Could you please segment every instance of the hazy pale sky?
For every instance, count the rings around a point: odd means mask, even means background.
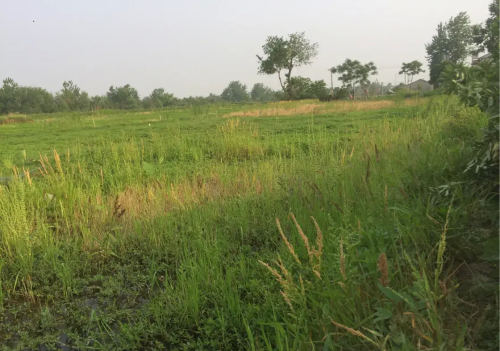
[[[73,80],[78,86],[92,95],[105,93],[111,85],[119,86],[129,83],[138,90],[141,96],[148,95],[154,88],[162,87],[179,97],[194,95],[220,94],[231,80],[240,80],[250,88],[254,83],[262,82],[275,89],[279,88],[277,77],[258,75],[256,54],[262,54],[261,47],[269,35],[285,36],[290,33],[305,31],[308,39],[319,44],[319,54],[311,66],[301,68],[294,73],[314,80],[323,79],[330,85],[330,75],[327,69],[342,62],[347,58],[359,60],[363,63],[373,61],[379,68],[378,80],[385,83],[403,80],[400,76],[395,77],[402,62],[418,60],[426,64],[424,44],[430,42],[438,24],[463,11],[469,13],[472,23],[484,22],[488,15],[489,0],[313,0],[306,1],[262,0],[245,1],[229,0],[208,1],[194,0],[176,1],[144,0],[140,1],[120,0],[0,0],[0,81],[9,76],[22,85],[39,86],[53,92],[61,89],[63,80]],[[429,79],[426,72],[418,78]]]

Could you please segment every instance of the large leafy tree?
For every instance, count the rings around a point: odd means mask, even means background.
[[[331,97],[335,100],[341,100],[348,99],[350,93],[348,89],[344,87],[335,87],[333,90],[333,97]]]
[[[437,28],[437,34],[433,36],[431,43],[426,44],[427,59],[429,68],[430,79],[430,83],[437,84],[440,73],[448,63],[452,63],[457,64],[465,61],[467,57],[471,54],[473,47],[473,34],[472,27],[470,23],[470,19],[466,12],[461,12],[456,17],[452,17],[446,24],[440,23]]]
[[[141,101],[138,93],[136,89],[132,87],[128,84],[127,84],[122,87],[117,87],[111,86],[107,93],[107,97],[112,107],[119,109],[135,109],[141,107]]]
[[[498,43],[499,31],[499,14],[500,0],[494,0],[490,3],[489,7],[490,17],[485,21],[484,25],[481,24],[473,26],[473,38],[474,44],[478,47],[474,50],[476,55],[482,52],[487,51],[492,54],[498,59],[499,49]]]
[[[299,100],[302,99],[307,99],[312,98],[310,89],[312,82],[310,78],[302,77],[299,76],[295,77],[291,77],[289,85],[290,89],[288,91],[294,98]]]
[[[249,101],[250,97],[247,91],[247,86],[243,84],[238,81],[232,81],[223,91],[221,95],[222,99],[228,102],[236,102]]]
[[[275,101],[276,99],[275,92],[270,88],[266,86],[262,83],[255,83],[250,93],[252,100],[256,101],[263,102]]]
[[[157,107],[161,107],[161,105],[159,106],[155,106],[155,103],[154,105],[153,101],[150,96],[145,96],[141,101],[142,108],[147,109],[149,109]]]
[[[403,63],[400,71],[399,74],[404,74],[405,80],[405,84],[410,84],[413,80],[414,76],[424,72],[426,71],[422,69],[422,63],[416,60],[413,61],[408,63]]]
[[[331,74],[339,74],[338,78],[342,83],[344,88],[346,88],[349,92],[353,96],[360,87],[367,87],[370,83],[369,76],[378,74],[377,68],[373,62],[370,62],[366,64],[362,64],[357,60],[346,59],[344,63],[330,69]]]
[[[305,36],[305,32],[291,34],[286,38],[275,36],[269,36],[262,47],[265,57],[263,58],[258,55],[259,63],[259,74],[265,74],[270,75],[277,74],[282,90],[288,94],[289,98],[294,99],[291,82],[293,69],[310,64],[313,59],[318,55],[318,43],[311,43]],[[281,75],[284,70],[285,79],[284,83]]]
[[[44,89],[35,87],[29,87],[19,86],[12,78],[7,78],[3,81],[3,85],[0,89],[0,113],[8,114],[9,113],[50,113],[55,111],[54,100],[53,95]]]
[[[328,89],[325,81],[323,80],[319,80],[312,82],[310,85],[309,91],[311,98],[319,99],[321,100],[326,99],[327,96],[329,96],[329,89]]]
[[[164,107],[171,106],[175,103],[175,98],[173,94],[168,93],[167,94],[163,88],[158,88],[153,90],[149,97],[150,98],[152,107],[160,108]]]
[[[21,97],[20,93],[21,93],[19,85],[11,78],[7,78],[3,80],[3,85],[0,91],[0,103],[2,108],[1,112],[4,113],[21,112]]]
[[[106,108],[109,108],[109,104],[108,99],[106,95],[101,96],[97,95],[90,97],[90,106],[92,110],[98,110]]]
[[[313,81],[309,78],[297,76],[291,78],[290,83],[291,91],[295,99],[299,100],[302,99],[325,99],[329,92],[324,80]]]
[[[56,93],[55,100],[56,106],[59,111],[87,111],[90,107],[90,99],[87,93],[83,91],[75,84],[71,81],[63,81],[63,87],[60,91]]]
[[[20,87],[20,112],[28,114],[33,113],[50,113],[55,112],[55,108],[54,99],[53,95],[44,89],[37,87]]]

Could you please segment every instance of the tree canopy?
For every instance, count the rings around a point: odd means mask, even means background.
[[[276,101],[276,96],[274,91],[270,88],[266,86],[262,83],[256,83],[253,87],[250,94],[252,100],[254,101],[263,102]]]
[[[7,78],[3,80],[3,85],[0,89],[0,113],[4,114],[13,113],[50,113],[55,111],[54,99],[52,95],[44,89],[36,87],[26,87],[20,86],[11,78]]]
[[[493,0],[489,6],[489,11],[490,15],[483,26],[482,24],[474,25],[472,29],[473,35],[473,43],[477,46],[473,53],[477,54],[487,51],[497,58],[498,58],[499,48],[498,44],[499,32],[499,14],[500,0]]]
[[[138,94],[137,90],[128,84],[127,84],[122,87],[117,87],[111,86],[107,93],[107,97],[112,107],[120,109],[138,109],[141,105],[141,101]]]
[[[269,36],[262,47],[265,57],[263,58],[258,55],[259,63],[258,73],[270,75],[277,74],[279,79],[280,85],[283,91],[287,93],[290,99],[294,98],[292,86],[291,87],[292,69],[311,64],[312,60],[318,55],[318,43],[311,43],[305,36],[305,32],[290,34],[287,38],[275,36]],[[284,83],[280,74],[284,70],[285,81]]]
[[[166,93],[164,89],[162,88],[155,88],[149,96],[152,106],[156,108],[160,108],[164,107],[171,106],[175,103],[175,98],[173,94]]]
[[[291,78],[290,83],[291,91],[295,99],[319,99],[323,100],[329,95],[329,91],[324,80],[313,81],[309,78],[298,76]]]
[[[430,83],[434,84],[438,83],[438,79],[440,74],[447,62],[460,63],[464,61],[472,53],[473,47],[473,32],[469,16],[464,12],[460,12],[456,17],[452,17],[446,24],[440,23],[437,28],[437,34],[433,36],[431,43],[425,45],[429,69],[430,79]]]
[[[222,99],[228,102],[238,102],[249,101],[250,97],[247,91],[247,86],[243,84],[238,81],[232,81],[223,91],[221,95]]]
[[[83,91],[74,83],[70,79],[70,81],[63,81],[63,87],[55,96],[55,103],[58,107],[58,111],[87,111],[90,107],[90,99],[87,93]]]
[[[403,63],[401,69],[399,73],[400,75],[403,74],[405,75],[405,84],[410,84],[413,80],[414,76],[424,72],[426,71],[422,69],[423,64],[420,62],[416,60],[413,61],[408,63]]]
[[[348,90],[353,96],[360,87],[364,87],[370,84],[369,76],[378,74],[377,68],[373,62],[370,62],[366,64],[361,64],[361,62],[357,60],[346,59],[344,63],[330,69],[331,74],[339,74],[338,78],[342,83],[344,88],[347,88]]]

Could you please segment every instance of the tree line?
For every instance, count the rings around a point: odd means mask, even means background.
[[[490,52],[499,50],[489,29],[492,25],[498,25],[499,0],[493,0],[489,6],[490,16],[484,24],[472,25],[466,12],[462,12],[445,23],[440,23],[437,28],[437,34],[433,36],[432,41],[425,45],[430,78],[429,82],[437,88],[440,84],[439,77],[448,64],[463,64],[470,55],[476,55],[486,50]],[[277,75],[283,93],[287,99],[302,99],[300,87],[304,78],[291,76],[295,68],[311,64],[313,59],[318,55],[319,44],[305,38],[305,32],[290,34],[288,38],[273,36],[269,36],[263,46],[264,57],[256,55],[259,63],[258,74]],[[335,73],[342,84],[341,89],[352,97],[360,89],[366,90],[371,84],[369,77],[378,74],[376,66],[372,61],[364,64],[357,60],[347,58],[343,63],[328,69],[332,75],[332,86],[330,91],[335,98],[335,92],[333,88],[333,77]],[[404,84],[410,84],[414,76],[424,72],[421,62],[415,60],[408,63],[403,63],[399,74],[404,76]],[[326,94],[324,81],[318,81],[314,83],[322,89],[320,96]]]
[[[318,54],[319,44],[306,39],[304,32],[291,34],[287,37],[269,36],[262,47],[263,55],[256,55],[258,60],[258,74],[276,75],[281,89],[276,91],[260,83],[256,83],[249,92],[247,86],[239,81],[231,81],[220,95],[210,94],[205,97],[200,96],[183,98],[178,98],[161,88],[154,89],[149,95],[141,98],[135,88],[128,84],[120,87],[111,86],[105,95],[90,96],[87,92],[83,91],[72,81],[65,81],[61,90],[53,94],[42,88],[21,86],[10,78],[4,79],[0,92],[0,113],[44,113],[109,109],[146,109],[228,102],[267,102],[285,100],[318,99],[323,101],[352,98],[360,95],[364,97],[391,91],[393,87],[377,82],[371,82],[370,77],[379,74],[376,65],[372,62],[364,63],[348,58],[342,63],[327,69],[331,76],[331,84],[329,88],[324,80],[313,81],[309,78],[291,75],[297,68],[311,64]],[[489,7],[490,15],[484,24],[472,25],[466,12],[462,12],[448,21],[438,25],[436,33],[425,47],[429,73],[429,82],[437,88],[440,84],[440,77],[447,65],[464,64],[469,56],[487,51],[491,53],[499,50],[495,43],[491,28],[498,25],[499,0],[493,0]],[[414,60],[407,63],[403,62],[399,74],[404,76],[404,84],[411,84],[414,76],[424,72],[421,62]],[[341,87],[333,87],[333,75],[337,75],[341,83]]]
[[[201,96],[178,98],[161,88],[154,89],[149,95],[141,98],[137,90],[129,84],[117,87],[111,86],[106,94],[91,96],[72,81],[65,81],[61,90],[53,94],[42,88],[37,87],[21,86],[11,78],[5,78],[0,89],[0,114],[19,113],[25,114],[99,110],[104,109],[121,109],[125,110],[162,108],[176,106],[187,106],[217,103],[254,102],[269,102],[289,99],[283,92],[274,90],[261,83],[256,83],[249,92],[247,86],[237,81],[230,82],[220,95],[210,94],[205,97]],[[309,78],[293,77],[292,82],[294,86],[294,96],[300,99],[318,99],[328,94],[328,90],[324,81],[313,82]]]
[[[122,109],[126,110],[160,108],[171,106],[178,106],[202,104],[221,101],[221,96],[211,94],[207,97],[191,97],[180,99],[160,88],[155,89],[147,96],[140,98],[137,90],[128,84],[119,87],[111,86],[106,94],[91,96],[86,92],[82,90],[72,81],[65,81],[61,90],[53,94],[42,88],[21,86],[10,78],[3,79],[3,85],[0,89],[0,114],[19,113],[29,114],[34,113],[46,113],[76,111],[85,111],[105,109]]]

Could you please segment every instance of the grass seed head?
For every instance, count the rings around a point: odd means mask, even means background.
[[[385,253],[381,253],[379,257],[377,266],[381,276],[379,281],[383,285],[381,286],[387,287],[389,283],[389,278],[388,267],[387,258]]]
[[[290,214],[290,215],[293,221],[304,244],[308,253],[309,258],[311,263],[312,263],[313,252],[311,250],[309,245],[309,241],[307,237],[304,233],[297,221],[293,213]]]
[[[292,244],[290,244],[283,232],[281,227],[280,222],[278,218],[276,218],[276,221],[279,232],[289,251],[295,260],[298,264],[302,264],[301,263],[298,257],[295,252]]]

